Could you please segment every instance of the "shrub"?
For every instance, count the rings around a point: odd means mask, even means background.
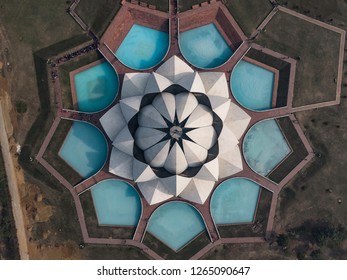
[[[27,104],[23,101],[17,101],[16,104],[16,111],[21,114],[26,112],[27,110]]]

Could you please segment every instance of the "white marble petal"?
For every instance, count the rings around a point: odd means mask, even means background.
[[[239,139],[240,139],[244,133],[250,122],[251,118],[248,114],[235,104],[231,102],[229,110],[224,122],[224,126],[225,125],[234,133],[238,140]]]
[[[135,142],[137,146],[143,150],[145,150],[149,148],[157,143],[167,135],[163,132],[156,129],[143,127],[139,127],[136,131],[135,136]]]
[[[147,84],[148,78],[149,78],[151,74],[149,73],[126,73],[124,76],[122,87],[121,94],[122,99],[129,97],[138,96],[143,96],[144,94],[144,90]]]
[[[198,74],[200,75],[206,91],[207,96],[218,96],[226,98],[229,98],[229,87],[224,73],[222,72],[203,72]]]
[[[167,140],[158,143],[146,150],[145,149],[144,155],[147,162],[152,166],[158,168],[163,167],[168,156],[170,146],[170,142],[171,141]]]
[[[194,73],[193,69],[184,62],[183,60],[176,56],[172,56],[157,69],[156,72],[157,73],[165,77],[174,82],[176,82],[188,73]]]
[[[205,90],[204,85],[198,73],[196,72],[192,73],[189,73],[177,81],[177,84],[181,86],[187,90],[189,92],[206,93]]]
[[[206,149],[199,145],[191,141],[185,140],[183,140],[183,150],[189,167],[195,167],[201,165],[201,163],[204,163],[207,157],[208,153],[207,149]]]
[[[215,158],[215,159],[206,163],[201,167],[200,171],[196,174],[195,178],[203,180],[216,181],[218,180],[219,176],[219,163],[218,158]]]
[[[177,117],[179,122],[181,122],[187,118],[194,110],[198,105],[198,102],[196,98],[193,94],[189,93],[181,93],[175,96],[176,111]]]
[[[152,104],[162,116],[168,120],[168,121],[173,122],[175,117],[176,107],[175,101],[175,97],[172,93],[163,92],[155,97],[152,103]]]
[[[134,158],[133,161],[133,177],[135,182],[144,182],[156,179],[157,177],[150,166],[149,165],[138,160]]]
[[[230,149],[234,149],[238,144],[239,142],[235,135],[227,126],[223,126],[223,127],[218,139],[219,151],[220,154],[224,153],[230,150]]]
[[[113,146],[129,155],[133,155],[134,140],[128,128],[128,126],[125,126],[123,129],[117,136],[113,142]]]
[[[190,128],[196,128],[200,127],[211,126],[213,123],[213,115],[209,107],[199,104],[194,110],[189,117],[185,125],[185,127]]]
[[[238,146],[235,146],[234,149],[229,150],[228,152],[224,153],[218,155],[219,164],[220,168],[219,173],[219,178],[224,178],[235,174],[243,170],[242,158],[240,150]]]
[[[110,158],[109,168],[109,172],[121,177],[131,180],[133,180],[133,156],[127,155],[129,154],[124,153],[116,148],[113,147],[112,150]]]
[[[179,174],[186,170],[188,166],[185,156],[181,148],[177,142],[176,142],[171,149],[169,153],[166,161],[164,165],[164,168],[168,171],[174,174]]]
[[[230,105],[230,100],[224,97],[214,96],[209,96],[209,98],[211,105],[212,109],[219,117],[222,121],[224,121],[229,111]]]
[[[164,128],[168,127],[165,121],[161,115],[153,105],[147,105],[141,109],[138,115],[138,121],[139,125],[143,127],[158,128]]]
[[[144,182],[140,182],[137,184],[141,192],[149,204],[151,205],[159,203],[171,198],[173,195],[167,190],[166,186],[162,183],[160,179],[155,179],[153,180]]]
[[[126,120],[124,118],[119,104],[117,104],[110,109],[100,118],[100,122],[110,140],[113,141],[117,135],[127,124]]]
[[[196,203],[203,204],[206,200],[210,194],[215,184],[215,182],[214,181],[202,180],[194,178],[193,178],[188,185],[181,193],[179,196],[183,198]]]
[[[170,80],[163,76],[159,74],[154,72],[149,78],[145,89],[145,94],[152,93],[158,93],[164,91],[164,90],[172,85],[172,83]]]
[[[160,178],[160,179],[165,186],[166,186],[170,193],[174,195],[174,196],[178,196],[185,188],[190,182],[191,180],[191,178],[189,178],[177,175],[173,175],[175,176],[172,176],[164,178]]]
[[[132,117],[139,111],[141,103],[142,97],[143,96],[133,96],[135,97],[130,97],[123,99],[119,100],[121,101],[119,102],[122,113],[126,122],[129,122]]]
[[[186,133],[188,137],[194,141],[197,144],[208,150],[209,149],[216,143],[217,139],[217,135],[213,127],[211,126],[205,126],[207,127],[203,127],[192,130]]]

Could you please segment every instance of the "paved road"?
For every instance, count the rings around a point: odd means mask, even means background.
[[[2,107],[2,102],[0,98],[0,138],[1,148],[3,156],[5,166],[5,170],[7,175],[8,183],[11,199],[12,208],[17,234],[19,248],[20,258],[25,260],[29,259],[28,247],[27,242],[25,231],[25,225],[21,206],[19,193],[15,171],[9,148],[9,144],[5,127],[3,112]]]

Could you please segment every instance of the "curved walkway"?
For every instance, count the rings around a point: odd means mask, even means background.
[[[11,199],[12,210],[14,218],[17,235],[18,243],[20,258],[23,260],[28,260],[29,258],[27,240],[25,232],[25,224],[22,210],[21,205],[15,170],[10,151],[10,148],[7,136],[5,125],[1,98],[0,99],[0,140],[4,163],[7,176],[8,185],[10,193]]]

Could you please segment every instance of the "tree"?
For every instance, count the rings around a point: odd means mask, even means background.
[[[327,245],[325,244],[329,241],[333,241],[338,243],[344,240],[346,236],[346,233],[345,228],[340,225],[336,226],[333,225],[329,223],[321,223],[323,224],[319,224],[316,226],[312,227],[311,233],[314,241],[317,245],[322,246]]]
[[[289,239],[288,235],[284,234],[280,234],[277,236],[277,240],[276,240],[278,245],[283,248],[286,248],[287,247],[289,243]]]

